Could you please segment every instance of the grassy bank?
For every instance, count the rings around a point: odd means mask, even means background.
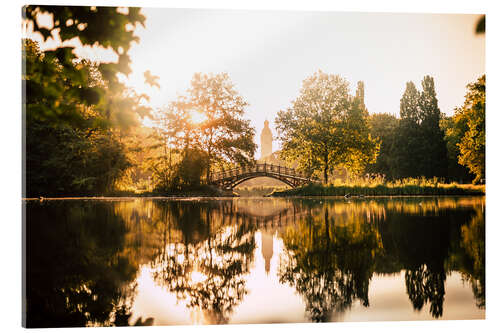
[[[362,195],[367,196],[390,196],[413,195],[485,195],[485,185],[459,184],[454,183],[448,184],[441,183],[423,180],[403,180],[403,181],[369,184],[371,183],[357,184],[333,184],[327,185],[315,184],[311,184],[298,188],[274,192],[272,196],[280,197],[293,196],[343,196],[347,195],[356,196]]]
[[[243,197],[263,196],[267,196],[274,192],[286,190],[288,186],[247,186],[243,187],[235,187],[234,192]]]

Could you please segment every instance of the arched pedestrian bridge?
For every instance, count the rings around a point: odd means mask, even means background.
[[[304,173],[297,170],[278,165],[264,163],[249,166],[245,166],[228,170],[212,173],[210,174],[209,183],[221,187],[225,189],[230,190],[246,180],[259,177],[268,177],[276,179],[294,188],[300,186],[313,182],[320,182],[319,178],[309,177]]]

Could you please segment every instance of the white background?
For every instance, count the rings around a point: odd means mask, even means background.
[[[487,206],[486,229],[487,258],[486,268],[487,274],[486,321],[450,321],[358,323],[249,325],[204,326],[200,327],[180,326],[145,328],[135,328],[133,332],[164,332],[189,332],[195,330],[205,332],[264,331],[333,331],[350,332],[355,331],[398,332],[402,331],[417,332],[432,330],[475,331],[497,331],[500,324],[498,257],[499,230],[498,225],[500,196],[499,195],[500,177],[497,172],[500,168],[498,156],[499,144],[499,86],[499,37],[500,13],[496,1],[478,0],[470,1],[456,0],[452,1],[434,0],[403,1],[399,0],[353,0],[347,1],[291,0],[215,1],[189,0],[163,1],[145,0],[51,1],[40,0],[31,3],[70,5],[101,5],[185,8],[260,9],[351,11],[380,12],[461,13],[487,13],[486,56],[487,90]],[[21,326],[21,170],[21,57],[21,8],[26,2],[16,0],[3,2],[1,9],[1,37],[0,62],[2,66],[0,94],[2,101],[0,116],[2,154],[0,159],[1,171],[1,192],[0,275],[0,327],[6,332],[23,330]],[[116,328],[115,330],[125,330],[128,328]],[[60,332],[68,329],[56,329]]]

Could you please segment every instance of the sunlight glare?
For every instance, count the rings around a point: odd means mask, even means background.
[[[190,115],[191,120],[193,124],[197,125],[202,123],[206,121],[208,119],[204,113],[197,111],[192,111]]]
[[[204,274],[196,270],[192,272],[191,273],[191,281],[196,284],[205,281],[207,278],[208,277]]]

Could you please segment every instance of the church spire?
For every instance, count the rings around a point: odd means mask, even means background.
[[[273,138],[272,137],[272,133],[269,127],[269,121],[266,119],[264,122],[264,127],[261,133],[261,158],[267,157],[268,156],[272,154],[272,142]]]

